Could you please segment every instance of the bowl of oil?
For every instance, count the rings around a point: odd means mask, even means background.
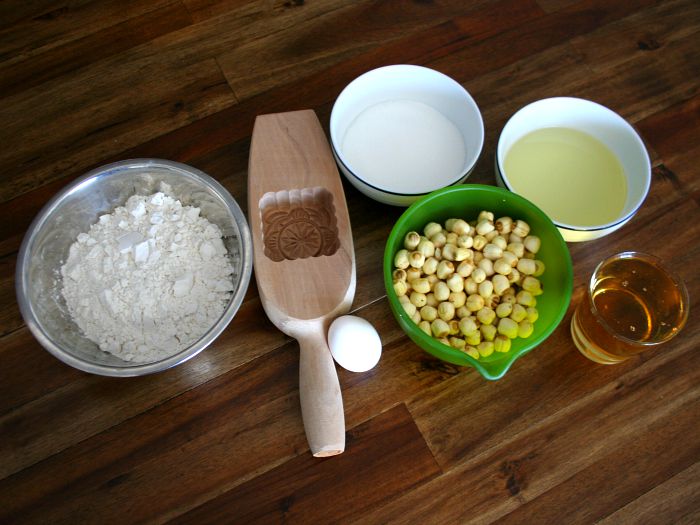
[[[505,125],[499,138],[495,163],[496,177],[498,184],[530,200],[548,214],[567,242],[585,241],[600,238],[617,230],[629,222],[640,208],[648,193],[651,180],[651,164],[643,142],[632,126],[622,117],[606,107],[592,101],[569,97],[557,97],[537,101],[524,107],[514,114]]]
[[[484,140],[484,125],[478,106],[466,89],[453,79],[440,72],[420,66],[399,64],[377,68],[361,75],[344,88],[334,104],[330,119],[330,135],[333,152],[340,170],[350,183],[367,196],[383,203],[406,207],[419,198],[437,189],[463,182],[471,173],[480,155]]]

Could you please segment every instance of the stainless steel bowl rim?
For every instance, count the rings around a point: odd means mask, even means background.
[[[120,161],[98,167],[79,177],[55,194],[42,208],[29,226],[22,242],[18,253],[15,276],[15,290],[21,314],[29,330],[44,348],[61,361],[77,369],[94,374],[117,377],[127,377],[140,376],[162,371],[189,360],[210,345],[230,323],[243,301],[252,274],[252,241],[249,227],[241,208],[229,192],[217,181],[203,172],[189,165],[164,159],[148,158],[139,158]],[[47,336],[40,327],[36,316],[26,296],[27,287],[25,266],[36,234],[58,206],[67,196],[76,191],[86,182],[98,177],[138,167],[172,168],[200,180],[212,188],[225,203],[232,214],[241,236],[241,259],[240,278],[231,300],[219,320],[199,339],[187,348],[165,359],[156,362],[119,367],[86,362],[64,351]]]

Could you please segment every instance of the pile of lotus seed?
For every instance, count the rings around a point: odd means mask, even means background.
[[[505,216],[495,219],[491,211],[481,211],[474,222],[456,218],[448,219],[443,226],[435,222],[428,223],[421,234],[413,230],[404,237],[404,248],[399,250],[394,256],[393,287],[405,311],[423,332],[445,344],[464,352],[475,359],[485,358],[496,352],[509,352],[512,339],[529,337],[534,331],[533,323],[537,320],[536,297],[542,294],[542,284],[538,278],[545,270],[545,264],[536,258],[541,245],[540,237],[530,234],[530,226],[524,221]]]

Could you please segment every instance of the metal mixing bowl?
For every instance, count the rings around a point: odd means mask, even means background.
[[[249,227],[238,204],[224,187],[203,172],[183,164],[157,159],[134,159],[115,163],[95,169],[70,184],[45,205],[28,229],[18,255],[16,273],[16,291],[21,313],[28,327],[43,347],[63,362],[83,371],[108,376],[139,376],[164,370],[188,360],[206,348],[228,325],[242,303],[252,272],[252,244]],[[100,215],[112,212],[116,207],[124,205],[129,197],[136,194],[147,195],[160,191],[163,183],[169,186],[168,194],[185,204],[200,207],[202,216],[220,228],[234,267],[234,291],[221,317],[200,339],[187,348],[168,358],[150,363],[132,363],[100,350],[96,344],[85,337],[70,317],[61,292],[62,284],[60,269],[68,255],[69,248],[79,233],[88,231]]]

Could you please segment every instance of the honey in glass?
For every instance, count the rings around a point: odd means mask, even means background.
[[[657,257],[639,252],[625,252],[613,256],[600,263],[594,272],[584,298],[572,318],[571,331],[574,342],[583,355],[594,361],[604,364],[614,364],[671,339],[683,328],[688,316],[688,296],[686,287],[682,281],[663,267],[662,263]]]

